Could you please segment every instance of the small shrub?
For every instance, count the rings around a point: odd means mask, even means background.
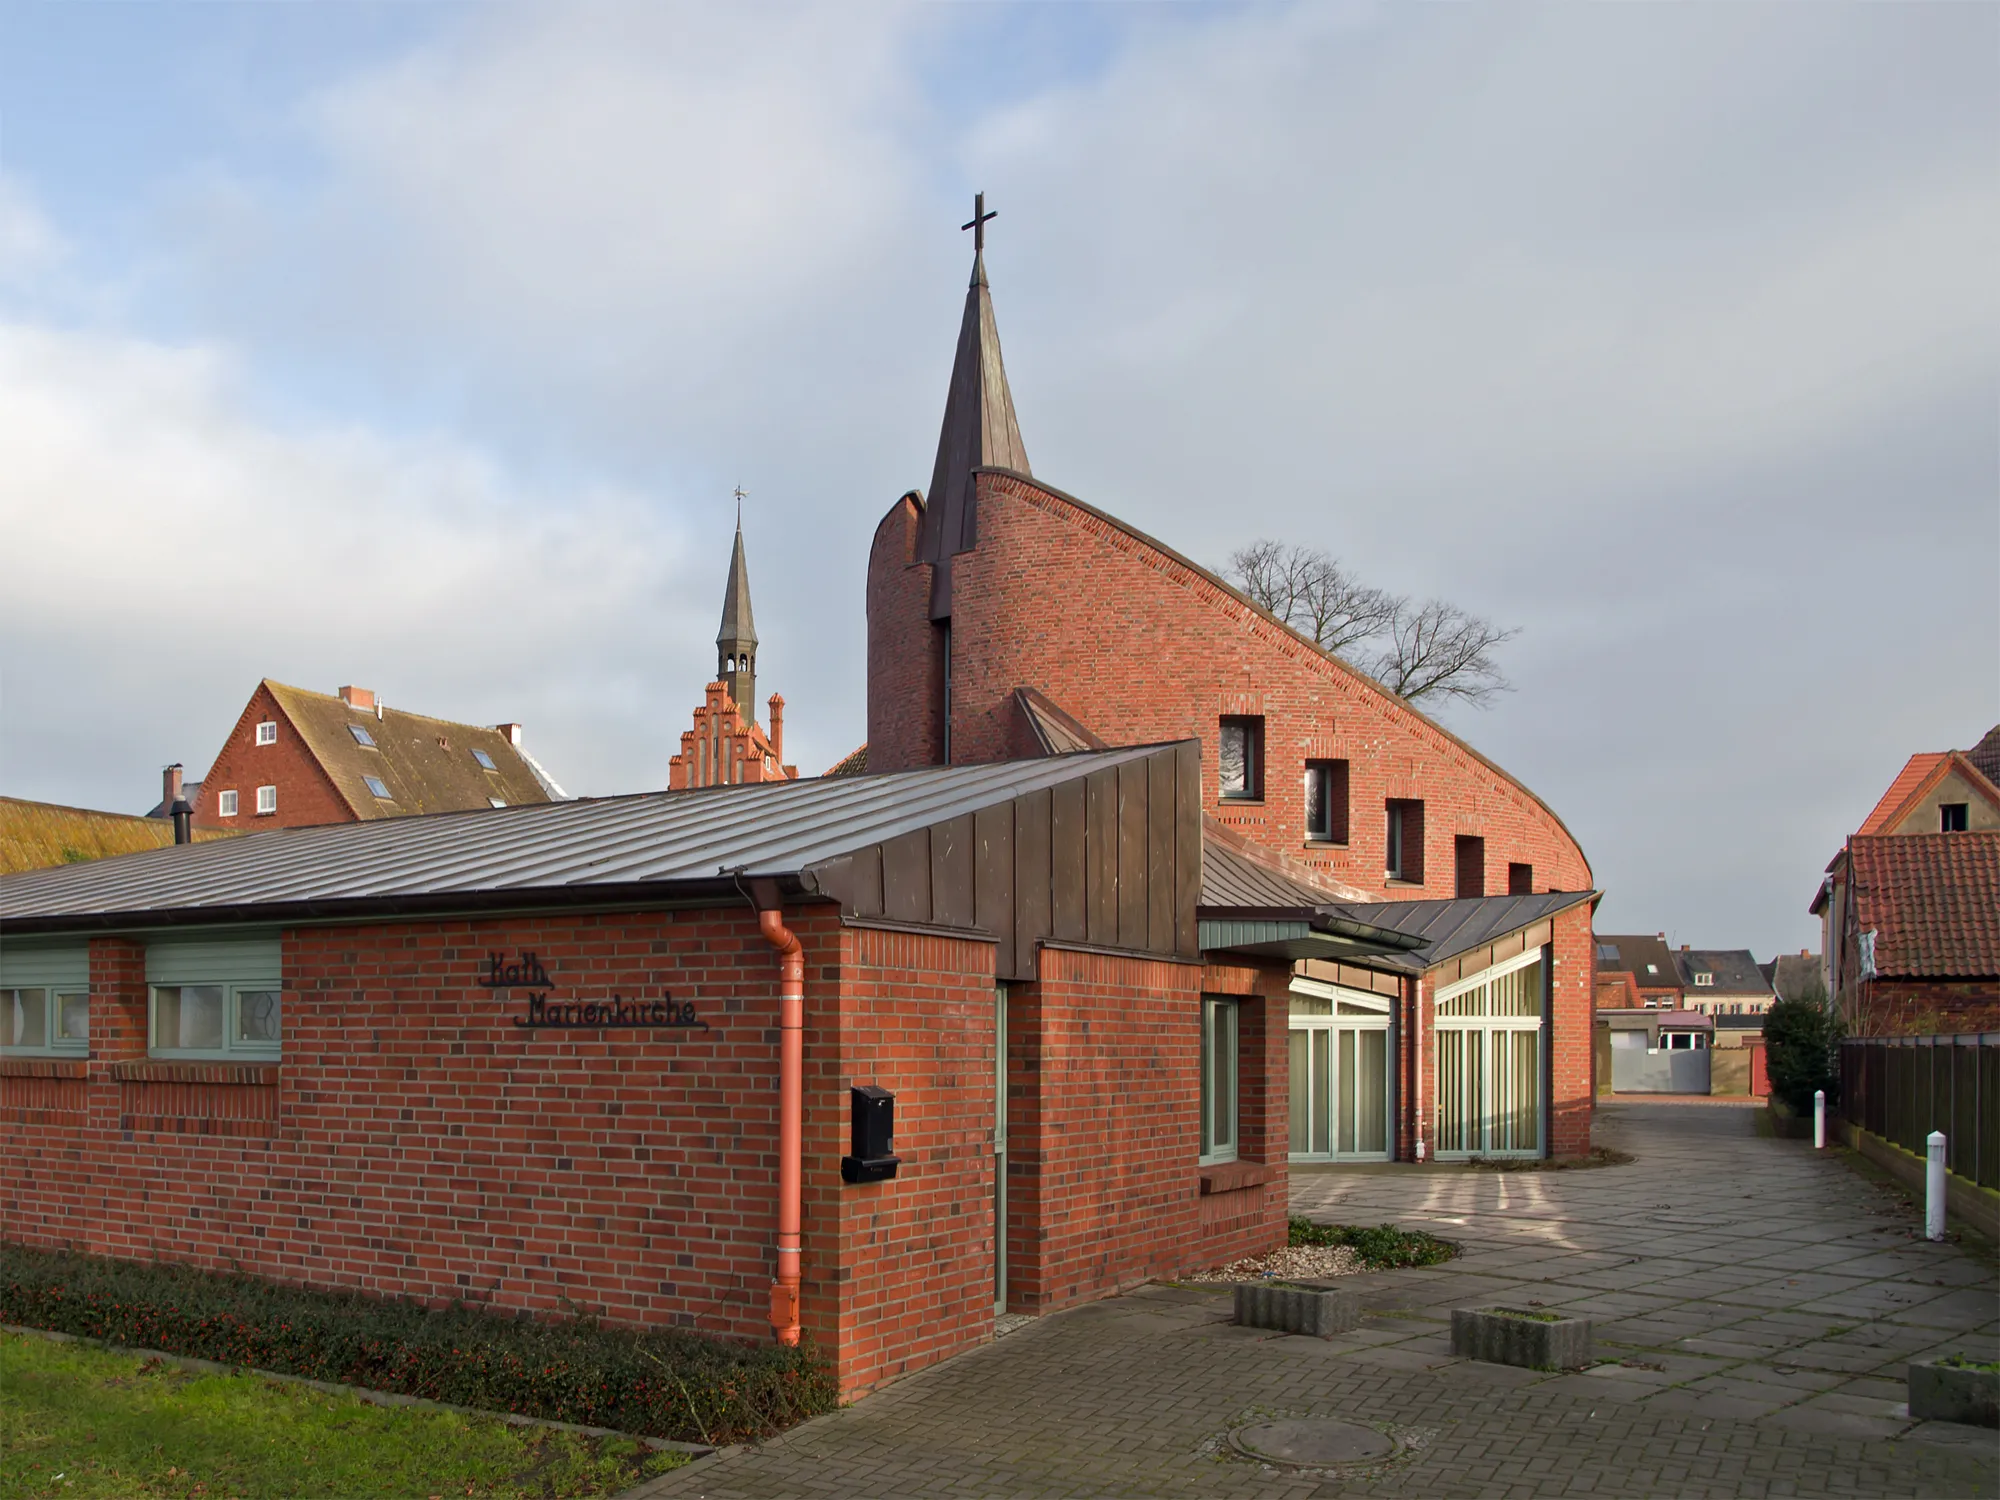
[[[1421,1231],[1404,1231],[1388,1224],[1373,1227],[1352,1225],[1321,1225],[1296,1216],[1289,1221],[1288,1243],[1293,1246],[1344,1246],[1352,1248],[1369,1269],[1381,1269],[1432,1266],[1450,1260],[1458,1254],[1458,1246]]]
[[[492,1410],[685,1441],[721,1444],[769,1435],[838,1404],[833,1372],[809,1348],[749,1347],[686,1332],[605,1327],[587,1317],[552,1322],[507,1318],[458,1304],[439,1311],[414,1303],[319,1291],[160,1263],[148,1264],[0,1244],[0,1321],[227,1363]]]
[[[1824,1090],[1831,1107],[1839,1098],[1838,1053],[1843,1028],[1820,986],[1816,985],[1798,996],[1776,1000],[1766,1013],[1763,1029],[1766,1048],[1769,1083],[1773,1093],[1797,1116],[1811,1113],[1815,1091]]]

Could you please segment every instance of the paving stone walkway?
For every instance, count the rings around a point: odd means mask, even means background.
[[[1324,1341],[1233,1327],[1226,1290],[1157,1286],[1053,1316],[765,1444],[703,1462],[644,1487],[649,1497],[822,1495],[1985,1496],[2000,1494],[2000,1437],[1987,1430],[1911,1423],[1903,1406],[1902,1368],[1909,1359],[1955,1352],[2000,1359],[2000,1277],[1977,1251],[1922,1241],[1906,1201],[1802,1143],[1758,1137],[1750,1110],[1616,1102],[1599,1111],[1598,1142],[1636,1154],[1633,1165],[1557,1173],[1497,1173],[1452,1169],[1294,1170],[1294,1211],[1325,1221],[1419,1226],[1462,1243],[1465,1255],[1444,1267],[1354,1276],[1368,1314],[1355,1334]],[[1501,1303],[1587,1314],[1597,1321],[1598,1365],[1582,1373],[1550,1375],[1453,1359],[1448,1350],[1449,1308]],[[1269,1467],[1232,1454],[1229,1432],[1252,1423],[1310,1416],[1362,1421],[1399,1439],[1397,1457],[1366,1467],[1316,1473]]]

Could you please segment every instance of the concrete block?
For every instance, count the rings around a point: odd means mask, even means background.
[[[1908,1405],[1911,1418],[2000,1428],[2000,1368],[1990,1364],[1983,1368],[1933,1361],[1911,1363],[1907,1370]]]
[[[1357,1325],[1360,1314],[1359,1297],[1351,1290],[1305,1286],[1274,1282],[1239,1284],[1234,1289],[1234,1321],[1240,1325],[1324,1338],[1348,1331]]]
[[[1552,1317],[1535,1309],[1452,1309],[1451,1352],[1459,1357],[1542,1370],[1575,1369],[1592,1364],[1592,1322],[1585,1318]]]

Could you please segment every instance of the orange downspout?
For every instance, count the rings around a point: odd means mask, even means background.
[[[758,915],[761,934],[780,954],[779,1165],[777,1220],[777,1275],[772,1285],[770,1320],[779,1343],[796,1346],[800,1339],[803,1069],[803,965],[801,941],[785,926],[781,909],[761,909]]]

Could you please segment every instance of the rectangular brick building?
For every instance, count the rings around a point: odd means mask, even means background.
[[[1258,950],[1259,935],[1348,954],[1403,953],[1408,937],[1317,913],[1315,892],[1202,837],[1198,747],[1180,744],[859,778],[763,784],[271,832],[0,879],[0,1118],[20,1143],[0,1168],[6,1239],[241,1270],[285,1281],[541,1313],[583,1306],[617,1322],[674,1325],[736,1338],[811,1336],[853,1394],[989,1337],[996,1311],[1041,1312],[1283,1243],[1286,1217],[1289,959]],[[893,1140],[870,1155],[852,1126],[857,1086],[893,1095]]]

